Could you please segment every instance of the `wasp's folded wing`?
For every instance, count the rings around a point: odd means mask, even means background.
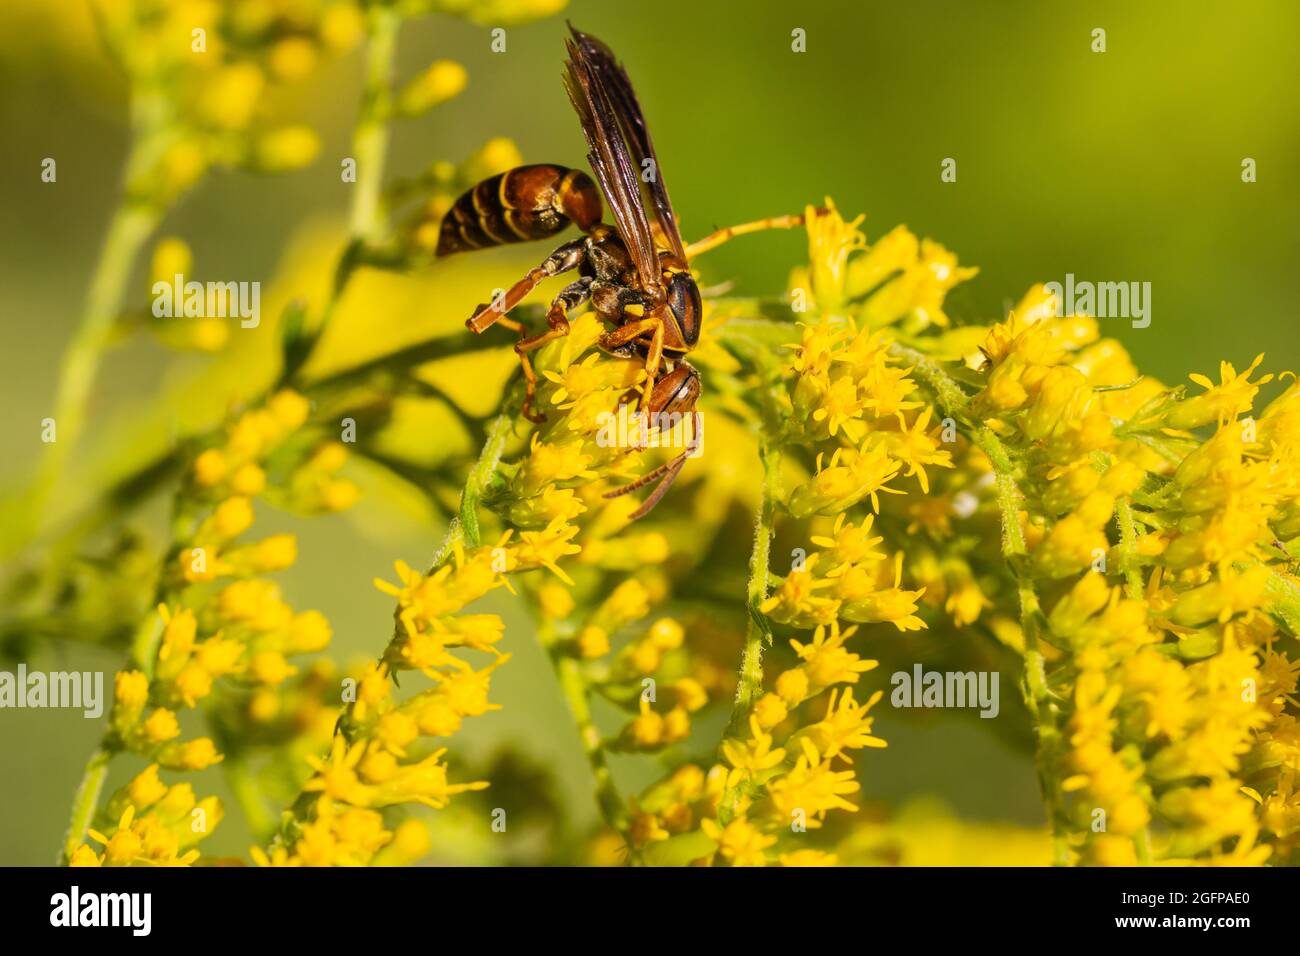
[[[643,287],[650,291],[660,289],[660,269],[638,179],[612,103],[595,67],[583,49],[572,41],[566,41],[570,59],[566,62],[565,85],[580,119],[589,147],[588,159],[615,217],[619,232],[640,275]]]
[[[630,79],[609,48],[599,39],[569,26],[575,43],[594,73],[614,108],[614,113],[623,131],[638,169],[644,171],[648,159],[650,164],[649,192],[664,240],[671,250],[684,260],[685,256],[681,235],[649,131]],[[642,176],[637,182],[646,181]]]

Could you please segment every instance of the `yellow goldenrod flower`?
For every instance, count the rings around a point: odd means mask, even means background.
[[[708,818],[701,820],[701,828],[717,844],[720,855],[734,866],[759,867],[767,865],[766,849],[776,843],[776,838],[764,834],[742,817],[733,820],[724,828]]]

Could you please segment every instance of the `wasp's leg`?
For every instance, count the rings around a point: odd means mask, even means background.
[[[699,423],[698,413],[692,411],[693,427],[692,437],[686,449],[670,460],[660,465],[641,477],[626,485],[604,494],[605,499],[617,498],[637,490],[659,478],[659,483],[645,500],[629,517],[630,521],[638,520],[648,514],[665,495],[689,458],[698,449]]]
[[[547,314],[547,330],[534,335],[521,337],[515,345],[515,350],[520,360],[525,380],[526,394],[522,410],[524,416],[536,424],[545,420],[545,414],[533,415],[532,407],[536,391],[536,375],[528,354],[551,341],[568,335],[571,330],[567,312],[576,308],[589,298],[592,281],[591,277],[584,277],[568,285],[553,301]]]
[[[585,237],[566,243],[558,248],[537,267],[529,271],[525,276],[502,294],[493,297],[491,302],[481,306],[465,324],[474,333],[480,333],[500,321],[544,280],[579,267],[584,257],[587,241]]]
[[[801,214],[767,218],[719,230],[704,238],[688,245],[685,250],[688,260],[717,247],[737,236],[772,229],[786,229],[798,227],[804,224],[805,216]],[[825,207],[819,207],[815,212],[818,216],[825,211]]]
[[[649,331],[652,336],[647,352],[645,367],[646,378],[643,383],[640,410],[645,411],[661,364],[664,350],[665,326],[662,318],[653,317],[631,320],[611,331],[603,333],[598,342],[599,346],[608,351],[613,351],[639,338]]]

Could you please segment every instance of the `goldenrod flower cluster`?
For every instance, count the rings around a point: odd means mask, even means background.
[[[1262,357],[1241,374],[1224,362],[1219,383],[1193,375],[1194,395],[1140,377],[1119,344],[1099,337],[1095,319],[1057,318],[1048,293],[1036,287],[1005,322],[991,329],[982,347],[984,387],[972,398],[972,414],[1001,439],[1019,494],[1007,510],[1024,543],[1023,556],[1012,553],[1022,594],[1022,628],[1042,642],[1039,681],[1030,696],[1039,716],[1040,754],[1062,858],[1101,864],[1204,860],[1239,863],[1287,862],[1299,819],[1289,791],[1298,757],[1291,713],[1298,665],[1286,652],[1276,595],[1292,589],[1287,526],[1296,506],[1294,386],[1264,409],[1257,422],[1251,414],[1256,392],[1271,376],[1252,379]]]
[[[456,734],[464,720],[499,708],[489,701],[491,674],[510,658],[495,647],[503,632],[503,621],[496,614],[464,614],[462,609],[500,587],[510,588],[509,574],[555,567],[560,557],[572,550],[564,529],[554,528],[538,532],[504,533],[495,545],[467,548],[457,539],[443,564],[423,575],[401,562],[397,564],[398,585],[376,580],[377,587],[397,599],[397,629],[382,659],[345,688],[346,709],[326,759],[308,758],[315,772],[303,788],[303,812],[288,820],[270,854],[255,849],[254,856],[263,865],[370,865],[393,842],[395,833],[386,829],[380,809],[411,803],[441,810],[455,794],[486,788],[487,781],[452,783],[449,777],[445,746],[421,753],[420,738],[443,739]],[[404,671],[420,671],[434,686],[399,701],[394,698],[394,676]],[[456,651],[470,650],[489,655],[489,662],[477,669]]]
[[[116,2],[95,2],[105,43],[132,83],[142,127],[149,137],[136,168],[130,170],[129,190],[135,202],[162,208],[187,190],[213,166],[238,166],[269,172],[295,169],[313,161],[319,147],[315,132],[302,124],[267,129],[259,114],[268,86],[301,80],[324,58],[344,54],[360,40],[364,30],[364,13],[356,0],[312,0],[304,3],[281,0],[246,0],[228,5],[207,0],[135,0]]]
[[[323,651],[332,637],[329,622],[317,611],[296,612],[281,599],[279,587],[262,574],[283,570],[295,561],[296,545],[292,535],[274,535],[248,544],[239,541],[254,521],[252,501],[266,489],[266,468],[277,467],[297,476],[284,484],[305,489],[308,504],[318,503],[321,483],[342,482],[332,475],[342,464],[338,445],[326,444],[306,456],[301,445],[309,412],[308,401],[293,391],[282,391],[232,421],[222,442],[197,454],[178,507],[174,561],[162,570],[160,589],[165,598],[137,640],[137,668],[117,673],[107,750],[136,753],[151,762],[148,768],[109,800],[99,817],[103,831],[91,830],[91,839],[105,846],[101,853],[84,843],[71,857],[74,865],[192,863],[199,851],[187,849],[220,821],[221,809],[214,797],[196,802],[190,784],[162,785],[158,770],[200,771],[224,759],[210,736],[183,740],[178,714],[209,700],[223,679],[231,683],[229,709],[250,724],[267,724],[282,711],[278,690],[297,672],[289,658]]]
[[[187,866],[198,860],[200,853],[195,844],[209,833],[221,820],[223,811],[219,799],[210,796],[198,801],[188,781],[167,786],[159,777],[159,764],[152,764],[113,796],[101,816],[111,821],[106,834],[92,827],[89,832],[92,843],[82,843],[72,855],[68,865],[76,867],[117,866]]]

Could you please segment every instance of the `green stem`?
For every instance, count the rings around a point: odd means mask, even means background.
[[[46,507],[60,482],[68,461],[85,427],[87,403],[116,318],[121,311],[127,280],[138,252],[156,225],[157,214],[132,204],[123,204],[115,211],[105,237],[76,332],[61,361],[52,417],[56,427],[55,440],[47,444],[25,511],[23,526],[13,537],[11,547],[23,544],[38,530]]]
[[[357,171],[356,189],[351,207],[349,231],[354,239],[368,241],[375,239],[385,224],[380,203],[385,161],[390,137],[388,121],[392,90],[392,78],[402,14],[395,7],[376,5],[370,8],[366,54],[366,70],[359,118],[354,134],[354,148]]]
[[[1035,765],[1042,796],[1047,808],[1054,844],[1054,858],[1057,865],[1063,865],[1068,860],[1068,845],[1061,825],[1065,814],[1061,795],[1048,765],[1048,757],[1059,745],[1061,734],[1046,679],[1046,662],[1041,650],[1039,630],[1042,610],[1027,564],[1027,547],[1019,516],[1020,501],[1009,456],[997,435],[985,425],[978,425],[971,438],[993,464],[1002,529],[1001,539],[1003,553],[1016,579],[1020,608],[1020,622],[1025,644],[1025,694],[1027,708],[1034,719],[1037,741]]]
[[[749,712],[762,693],[763,674],[762,661],[764,644],[772,642],[770,628],[760,608],[767,596],[770,564],[770,548],[774,530],[776,501],[779,497],[781,453],[764,442],[759,446],[764,475],[755,522],[754,540],[750,558],[747,591],[748,616],[745,645],[742,654],[733,709],[726,731],[726,736],[736,736],[743,733]]]
[[[263,843],[271,837],[276,827],[276,822],[267,808],[259,788],[245,759],[228,753],[222,764],[227,782],[254,837],[258,843]]]
[[[349,281],[361,263],[364,248],[382,234],[387,223],[380,202],[390,135],[389,120],[394,67],[402,15],[394,6],[376,5],[369,9],[365,53],[366,66],[360,107],[353,133],[353,150],[357,176],[350,206],[347,243],[336,265],[328,300],[305,334],[316,342],[333,319]],[[306,363],[305,357],[296,367],[283,369],[275,387],[289,384]]]
[[[999,511],[1002,517],[1002,547],[1005,556],[1021,559],[1028,554],[1023,529],[1019,521],[1020,497],[1017,489],[1011,460],[1005,448],[995,433],[986,426],[981,425],[976,428],[972,438],[975,443],[985,454],[993,466]]]
[[[779,498],[780,452],[762,440],[759,449],[764,471],[755,523],[754,541],[750,559],[747,592],[748,622],[738,675],[736,693],[730,718],[723,739],[744,736],[749,713],[763,692],[763,648],[772,641],[770,626],[760,607],[767,596],[770,571],[770,548],[774,530],[776,502]],[[736,785],[727,787],[719,800],[719,820],[725,825],[734,813],[746,784],[740,780]]]
[[[496,472],[507,441],[512,432],[522,393],[517,389],[508,395],[500,412],[487,430],[487,438],[474,465],[468,474],[462,491],[457,515],[452,518],[442,543],[435,554],[426,573],[431,574],[441,566],[455,545],[466,542],[475,547],[480,544],[480,527],[478,521],[477,510],[482,497]]]
[[[82,843],[95,813],[107,775],[109,764],[113,755],[109,749],[101,745],[92,755],[87,764],[75,796],[68,828],[66,833],[60,863],[67,865],[75,851]]]
[[[1125,594],[1131,600],[1142,600],[1144,589],[1140,571],[1136,565],[1136,526],[1130,497],[1122,496],[1116,501],[1116,517],[1120,535],[1119,558],[1120,570],[1125,579]],[[1152,861],[1151,844],[1149,827],[1144,826],[1134,837],[1135,851],[1139,862],[1143,865],[1149,865]]]
[[[895,342],[890,345],[889,350],[892,355],[903,360],[911,366],[912,373],[930,388],[940,408],[946,415],[966,417],[969,399],[958,383],[951,378],[936,361],[917,350]]]
[[[131,663],[152,682],[157,662],[157,658],[164,631],[163,622],[154,609],[161,604],[169,605],[177,596],[171,577],[176,568],[168,568],[169,561],[178,561],[186,543],[192,541],[199,521],[194,504],[181,490],[174,496],[170,521],[171,540],[159,569],[153,597],[145,618],[136,629],[131,650]]]
[[[1136,526],[1130,497],[1124,496],[1116,500],[1116,517],[1120,535],[1119,559],[1120,570],[1126,581],[1125,590],[1126,596],[1133,600],[1141,600],[1143,596],[1143,584],[1140,572],[1136,565]]]
[[[481,544],[477,510],[481,499],[495,474],[506,443],[513,430],[518,404],[517,396],[511,396],[506,402],[504,411],[494,420],[487,433],[487,438],[479,457],[469,474],[463,490],[459,507],[458,526],[463,537],[473,548]]]
[[[556,639],[553,628],[544,624],[538,631],[539,639],[550,658],[592,774],[598,807],[606,824],[621,835],[627,828],[627,808],[609,769],[600,733],[593,720],[590,707],[590,690],[579,661],[570,655]]]

